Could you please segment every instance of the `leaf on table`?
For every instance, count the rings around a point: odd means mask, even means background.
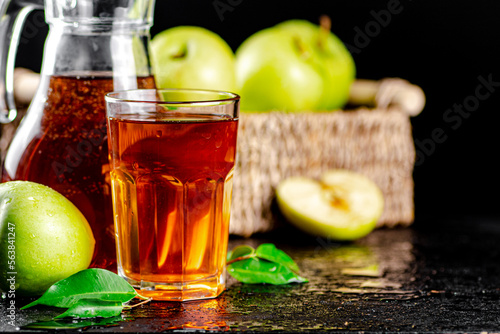
[[[287,267],[293,271],[298,272],[299,268],[292,258],[283,251],[277,248],[274,244],[268,243],[264,244],[260,244],[256,250],[256,256],[263,259],[281,264]]]
[[[231,251],[228,253],[227,258],[227,262],[229,262],[241,257],[250,256],[254,254],[256,250],[252,247],[247,245],[242,245],[236,247]]]
[[[116,316],[111,318],[87,319],[83,320],[63,320],[65,319],[37,322],[31,323],[20,328],[25,329],[60,329],[58,330],[67,329],[75,329],[87,327],[92,326],[113,326],[117,325],[121,321],[124,319],[120,316]]]
[[[89,318],[100,317],[107,318],[116,316],[120,315],[123,309],[123,304],[119,301],[109,301],[97,299],[81,299],[69,308],[65,312],[54,318],[55,319],[63,318],[67,317],[76,318]]]
[[[127,302],[138,295],[134,288],[122,278],[110,271],[103,269],[94,268],[81,271],[67,278],[54,283],[40,298],[20,309],[25,309],[40,304],[57,307],[68,308],[82,299],[99,299],[104,301]]]
[[[257,258],[250,258],[232,263],[228,267],[228,273],[240,282],[253,284],[260,283],[267,283],[277,285],[292,283],[303,283],[309,281],[295,273],[286,266],[279,263],[269,261]]]

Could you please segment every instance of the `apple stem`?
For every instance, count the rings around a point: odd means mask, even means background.
[[[320,24],[320,34],[318,42],[320,49],[324,50],[325,49],[326,41],[328,37],[331,30],[331,20],[329,16],[327,15],[322,15],[319,20]]]

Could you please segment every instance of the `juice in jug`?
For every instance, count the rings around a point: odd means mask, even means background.
[[[104,95],[113,90],[113,79],[109,77],[98,77],[90,75],[70,75],[66,76],[52,76],[46,80],[48,84],[46,101],[38,106],[39,110],[32,106],[29,114],[39,114],[39,125],[24,124],[19,128],[20,133],[11,144],[2,175],[2,181],[19,180],[27,180],[44,184],[61,193],[77,206],[87,219],[96,238],[96,247],[91,267],[114,268],[116,260],[112,207],[109,180],[109,171],[107,135]],[[142,88],[150,88],[155,86],[153,76],[137,78],[137,87]]]
[[[25,180],[47,185],[65,196],[79,208],[90,224],[96,241],[94,256],[91,266],[115,270],[116,256],[110,184],[105,105],[105,94],[112,91],[155,87],[149,56],[150,28],[153,22],[154,0],[128,1],[82,0],[63,1],[50,0],[2,0],[0,4],[2,19],[0,29],[0,122],[12,121],[16,114],[12,91],[11,73],[14,65],[15,47],[24,20],[30,10],[43,8],[49,28],[44,48],[39,87],[9,146],[2,165],[2,181]]]

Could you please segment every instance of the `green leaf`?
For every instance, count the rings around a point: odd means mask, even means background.
[[[296,264],[290,256],[287,255],[283,250],[277,249],[275,245],[270,243],[262,244],[256,249],[256,256],[263,259],[281,264],[287,267],[293,271],[298,272],[300,267]]]
[[[255,284],[260,283],[267,283],[277,285],[292,283],[302,283],[308,281],[294,272],[299,272],[299,268],[292,258],[281,250],[277,249],[275,245],[270,243],[262,244],[256,249],[246,245],[236,247],[232,251],[228,253],[227,259],[228,263],[227,268],[229,274],[239,281],[245,283]]]
[[[234,260],[240,257],[249,256],[250,256],[255,253],[255,249],[253,247],[246,245],[241,245],[243,246],[238,246],[234,248],[231,252],[228,253],[227,258],[227,262]]]
[[[63,318],[67,317],[78,318],[88,318],[101,317],[105,318],[112,317],[120,315],[123,309],[123,305],[122,302],[116,301],[108,301],[97,299],[81,299],[70,307],[70,308],[60,315],[55,317],[55,319]]]
[[[232,263],[228,267],[228,273],[240,282],[253,284],[260,283],[267,283],[277,285],[292,283],[302,283],[307,282],[307,279],[303,278],[292,271],[286,266],[279,263],[269,261],[257,258],[250,258]]]
[[[105,301],[127,302],[138,295],[132,286],[119,276],[108,270],[94,268],[83,270],[65,279],[59,281],[52,285],[40,298],[20,309],[25,309],[40,304],[58,307],[68,308],[77,302],[82,299],[99,299]]]
[[[120,315],[112,318],[78,320],[56,320],[46,321],[31,323],[20,328],[24,329],[75,329],[87,327],[92,326],[114,326],[118,324],[118,322],[123,321]]]

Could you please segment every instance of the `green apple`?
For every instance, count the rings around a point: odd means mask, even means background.
[[[191,88],[230,91],[235,91],[234,53],[227,43],[217,34],[202,27],[190,26],[178,26],[164,31],[154,36],[151,42],[151,55],[157,86],[161,88]]]
[[[41,294],[54,283],[88,267],[93,256],[95,241],[90,227],[87,221],[80,211],[65,197],[47,186],[27,181],[12,181],[0,184],[0,290],[7,292],[14,291],[16,295],[36,296]]]
[[[327,110],[334,110],[343,107],[347,101],[350,87],[355,77],[355,66],[352,56],[340,39],[331,32],[328,23],[320,26],[304,20],[290,20],[260,31],[254,34],[244,41],[236,51],[236,77],[237,91],[241,96],[241,111],[259,111],[282,110],[286,111]]]
[[[367,177],[358,173],[346,170],[338,169],[325,172],[320,181],[302,177],[293,177],[285,179],[278,185],[276,193],[278,206],[287,220],[298,228],[312,235],[338,240],[348,241],[357,239],[367,235],[374,229],[382,213],[384,205],[383,194],[377,185]]]

